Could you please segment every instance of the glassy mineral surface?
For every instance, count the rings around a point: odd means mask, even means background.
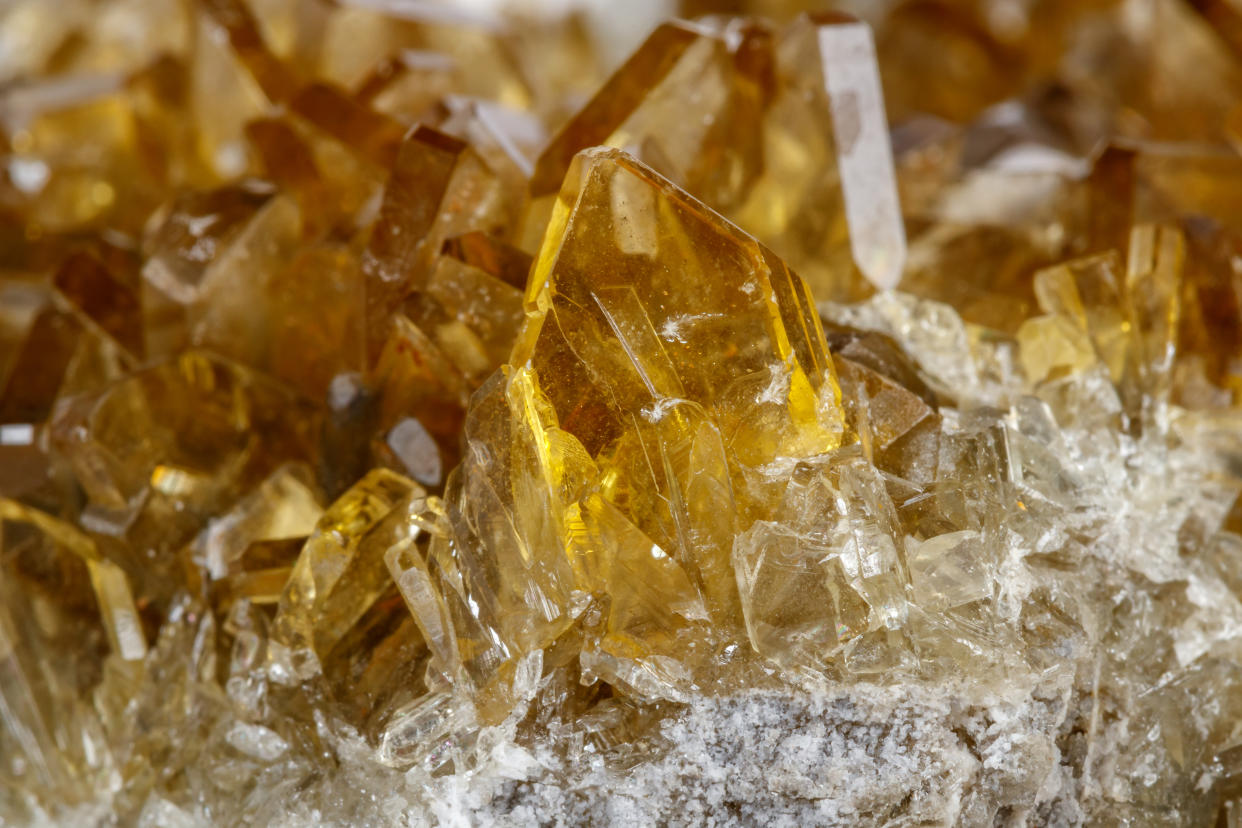
[[[721,0],[574,9],[384,0],[15,0],[0,4],[0,825],[306,825],[1242,825],[1242,80],[1242,11],[1226,0],[898,0],[884,3]]]

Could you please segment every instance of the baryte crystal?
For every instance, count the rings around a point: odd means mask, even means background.
[[[868,22],[789,0],[684,1],[685,22],[657,24],[634,6],[557,18],[483,16],[462,6],[393,0],[96,0],[0,8],[0,824],[378,823],[1231,824],[1238,821],[1242,514],[1242,225],[1233,201],[1242,178],[1242,18],[1226,1],[1144,0],[837,3]],[[624,31],[651,33],[606,79]]]
[[[157,491],[210,514],[236,485],[248,489],[283,459],[297,459],[307,455],[311,424],[287,391],[270,380],[203,353],[189,351],[180,357],[134,374],[96,394],[77,395],[67,400],[53,426],[53,440],[66,447],[77,465],[79,482],[93,502],[110,509],[140,508],[145,499]]]
[[[423,125],[412,130],[403,141],[387,186],[365,259],[367,323],[372,353],[377,355],[385,330],[384,322],[410,293],[426,290],[436,257],[447,238],[476,229],[503,235],[510,223],[505,214],[512,204],[499,189],[500,183],[469,144]]]
[[[276,639],[292,650],[309,650],[323,659],[373,603],[386,586],[383,555],[386,549],[420,531],[416,526],[409,526],[403,518],[426,495],[418,486],[396,474],[382,469],[370,473],[328,508],[303,547],[280,600],[273,633]]]
[[[662,402],[683,399],[711,409],[729,431],[754,425],[748,418],[761,412],[784,426],[758,445],[739,444],[737,452],[752,465],[833,449],[842,439],[839,394],[819,321],[804,283],[770,252],[646,169],[621,154],[598,151],[580,155],[567,178],[527,289],[528,322],[519,335],[511,361],[517,369],[528,368],[548,383],[546,392],[561,424],[595,454],[608,446],[645,407],[644,420],[660,423]],[[605,256],[617,263],[603,280],[596,275],[591,263]]]
[[[896,533],[897,518],[878,472],[856,452],[845,451],[843,455],[817,462],[803,464],[794,469],[774,520],[757,522],[735,542],[733,556],[750,641],[758,652],[786,666],[820,666],[865,631],[894,625],[904,610],[903,590],[908,578],[904,549],[899,548]]]
[[[892,288],[899,279],[905,256],[905,241],[870,30],[863,24],[840,15],[801,18],[780,34],[754,23],[731,24],[716,32],[679,24],[661,25],[586,107],[554,137],[536,165],[530,187],[541,219],[540,200],[550,198],[576,151],[599,143],[624,149],[687,188],[777,251],[825,298],[847,297],[862,288],[852,279],[856,273],[880,288]],[[739,133],[737,142],[720,140],[725,133]]]
[[[312,531],[322,511],[308,469],[301,465],[287,464],[278,468],[244,497],[237,501],[229,511],[211,519],[194,543],[202,564],[216,578],[230,571],[240,558],[251,556],[255,544],[304,537]]]
[[[49,560],[33,562],[35,569],[32,575],[42,574],[51,582],[43,584],[44,588],[56,588],[57,557],[70,556],[89,573],[89,581],[112,649],[124,660],[140,660],[146,653],[146,644],[128,582],[124,573],[112,562],[103,558],[92,539],[80,530],[38,510],[7,500],[1,500],[0,515],[11,529],[15,525],[27,526],[36,533],[26,543],[12,542],[14,553],[21,553],[23,545],[27,546],[26,554],[34,558],[44,557]]]
[[[905,237],[897,197],[882,94],[869,27],[845,17],[826,15],[796,22],[783,36],[776,58],[777,83],[783,86],[764,122],[764,172],[742,207],[729,213],[735,220],[775,248],[809,279],[818,295],[828,296],[842,290],[833,283],[836,271],[858,270],[878,289],[896,287],[905,261]]]

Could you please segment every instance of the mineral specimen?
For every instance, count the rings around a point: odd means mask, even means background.
[[[538,233],[547,220],[539,202],[554,195],[576,151],[599,144],[627,149],[771,246],[808,279],[820,298],[850,297],[864,290],[861,277],[884,289],[897,285],[905,257],[905,235],[898,204],[883,101],[870,30],[858,21],[838,14],[800,17],[779,33],[760,21],[737,19],[706,28],[676,23],[663,24],[550,141],[535,166],[529,189],[535,201],[530,216]]]
[[[18,0],[0,5],[0,824],[184,826],[298,824],[1242,825],[1242,225],[1234,200],[1242,168],[1242,14],[1225,0],[900,0],[891,3],[684,0],[677,21],[594,15],[480,15],[459,4],[386,0]],[[623,21],[646,40],[622,45],[607,34]],[[619,44],[635,51],[604,74]]]

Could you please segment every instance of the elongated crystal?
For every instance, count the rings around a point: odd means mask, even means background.
[[[730,218],[773,249],[809,279],[814,294],[823,298],[846,298],[863,289],[854,274],[885,290],[898,284],[905,261],[905,241],[881,91],[869,27],[843,15],[801,17],[779,35],[759,24],[737,20],[717,30],[668,23],[657,29],[580,113],[558,132],[537,162],[530,186],[536,202],[532,215],[542,220],[550,198],[576,151],[598,144],[625,149]],[[736,139],[721,141],[726,132]]]
[[[397,474],[380,469],[360,481],[327,509],[301,551],[282,595],[275,622],[274,634],[292,650],[310,650],[323,660],[378,597],[386,585],[384,557],[389,547],[419,530],[406,524],[405,517],[412,504],[426,496],[420,487]]]

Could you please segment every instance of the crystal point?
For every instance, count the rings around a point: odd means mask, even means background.
[[[8,0],[0,3],[0,825],[605,824],[1242,825],[1242,131],[1242,20],[1237,0],[841,0],[686,0],[619,4],[369,0]]]
[[[381,468],[361,480],[325,511],[298,557],[282,595],[274,624],[274,635],[291,650],[310,649],[322,660],[365,612],[386,586],[384,557],[389,547],[420,530],[404,525],[405,504],[418,501],[426,495],[414,482]]]
[[[845,16],[802,17],[778,35],[760,24],[740,22],[717,31],[677,23],[661,25],[549,145],[537,163],[530,188],[536,204],[547,203],[577,151],[600,143],[626,150],[731,219],[775,250],[808,279],[816,296],[839,299],[861,289],[851,274],[858,274],[880,289],[893,288],[901,278],[906,250],[883,102],[869,27]],[[737,140],[720,142],[724,130],[730,130]]]

